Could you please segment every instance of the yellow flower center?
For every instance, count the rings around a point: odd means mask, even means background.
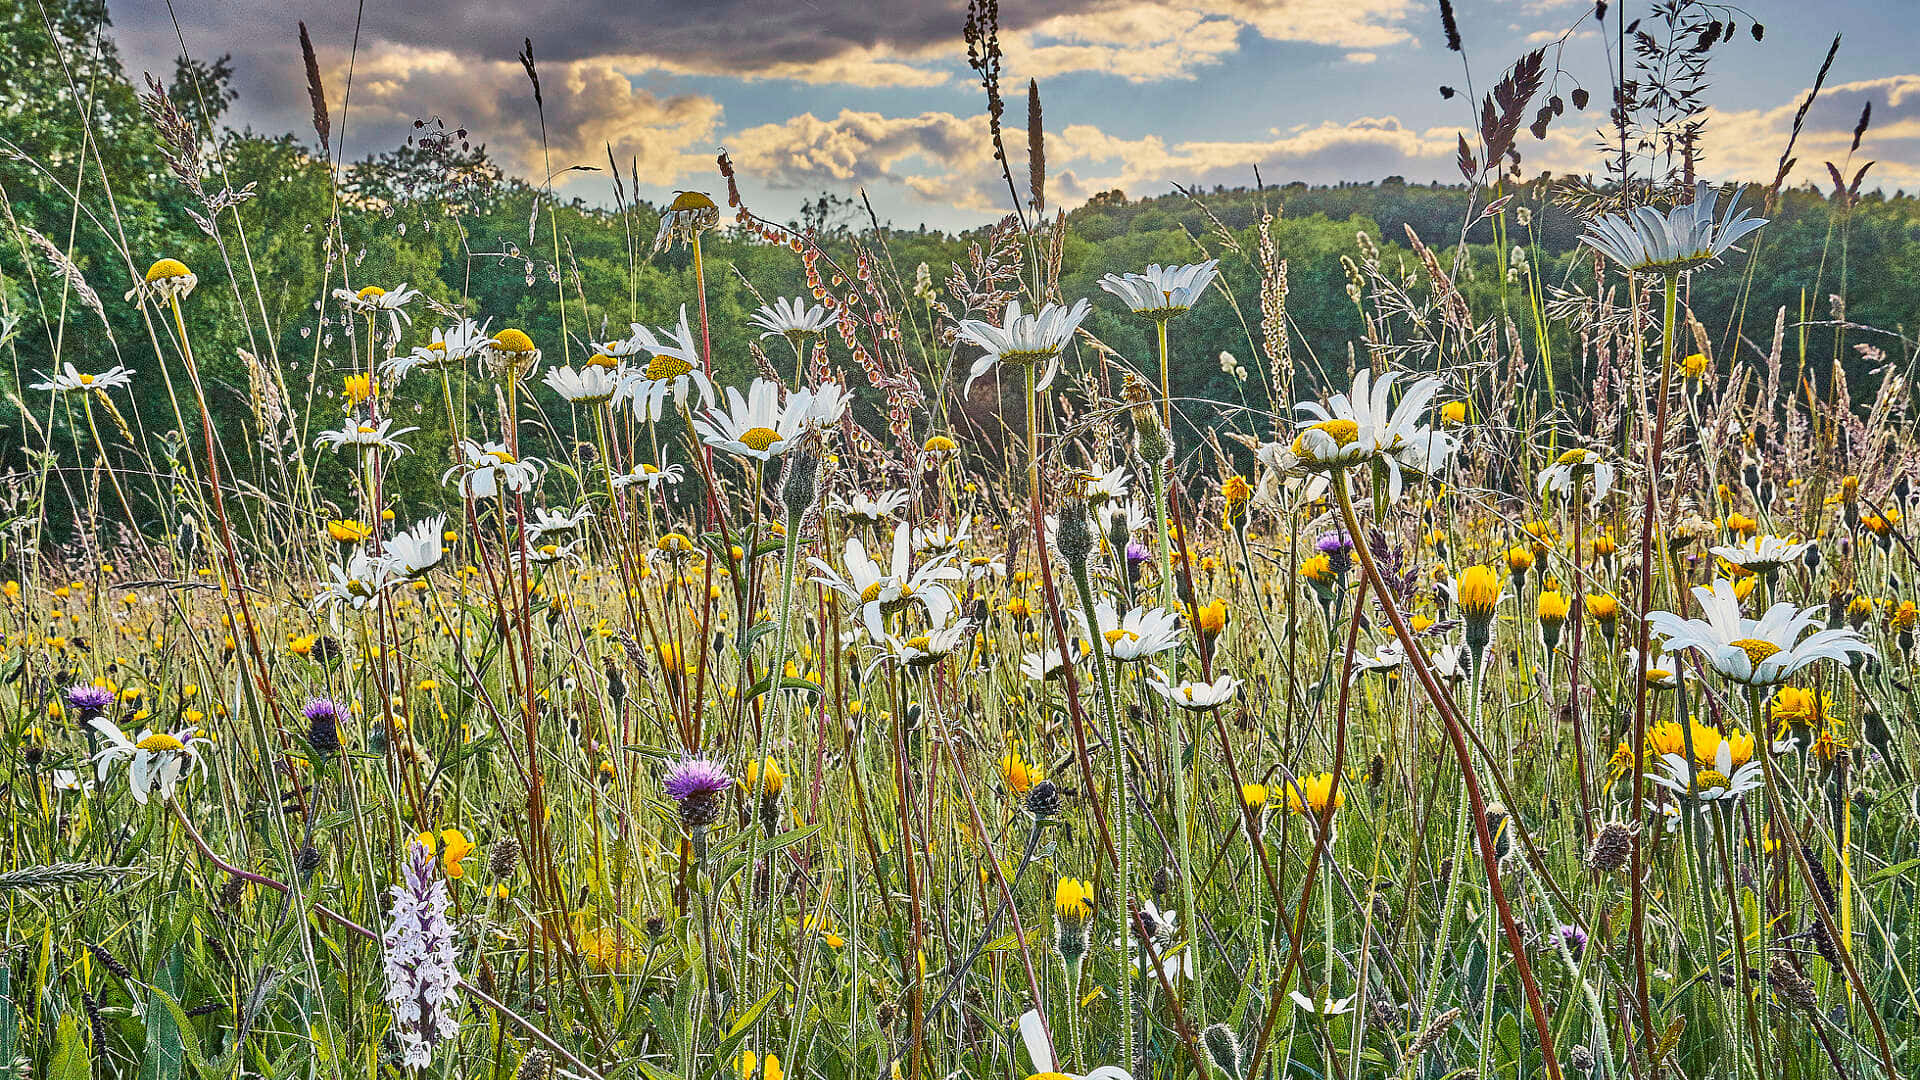
[[[651,358],[645,370],[646,377],[653,380],[671,379],[686,375],[693,371],[693,365],[679,357],[660,353]]]
[[[188,276],[190,272],[182,262],[167,257],[153,263],[145,276],[145,281],[150,284],[155,282]]]
[[[861,601],[864,603],[870,603],[877,599],[882,589],[882,583],[877,581],[864,588],[861,594]]]
[[[501,450],[489,451],[482,456],[492,458],[497,464],[504,465],[510,465],[515,463],[515,457],[508,452]]]
[[[84,373],[79,376],[79,381],[82,386],[91,385],[95,380],[95,375]]]
[[[1557,463],[1564,466],[1582,463],[1588,451],[1576,448],[1565,452],[1559,456]]]
[[[740,442],[756,452],[764,452],[774,443],[781,440],[781,436],[776,430],[765,427],[754,427],[742,433],[739,437]]]
[[[1716,770],[1708,769],[1697,774],[1695,778],[1695,791],[1703,791],[1715,788],[1725,788],[1729,782],[1729,778]]]
[[[1132,641],[1139,641],[1139,635],[1134,631],[1122,628],[1117,628],[1103,632],[1103,636],[1109,645],[1115,644],[1123,640]]]
[[[607,353],[602,352],[594,354],[587,362],[587,366],[605,368],[613,368],[619,366],[619,358]]]
[[[511,353],[529,353],[535,350],[530,337],[524,331],[509,328],[501,331],[491,342],[492,346],[499,351]]]
[[[183,749],[183,743],[173,735],[165,733],[153,733],[141,739],[136,745],[138,749],[151,752],[157,752],[178,751]]]
[[[1761,663],[1780,652],[1780,647],[1773,643],[1767,641],[1755,639],[1740,639],[1730,643],[1741,649],[1748,655],[1751,663],[1757,667]]]
[[[376,300],[385,296],[387,291],[376,285],[370,285],[363,288],[357,293],[357,297],[362,300]]]
[[[1358,439],[1359,427],[1355,421],[1343,419],[1332,419],[1311,425],[1311,429],[1323,432],[1333,439],[1337,446],[1344,447],[1350,445]]]

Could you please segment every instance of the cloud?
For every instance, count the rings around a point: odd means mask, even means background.
[[[525,72],[517,62],[472,62],[446,50],[407,47],[359,58],[354,74],[353,104],[358,120],[388,126],[431,114],[444,116],[475,132],[506,167],[537,181],[546,174],[548,160],[556,171],[575,164],[605,165],[608,144],[623,165],[636,157],[642,174],[669,178],[710,163],[722,108],[710,97],[691,94],[660,96],[634,86],[629,76],[608,60],[585,60],[541,65],[547,146],[543,152],[541,122]],[[332,85],[344,85],[344,60],[338,60]]]
[[[1920,189],[1920,74],[1904,74],[1827,86],[1808,113],[1804,129],[1792,150],[1798,162],[1789,179],[1791,185],[1811,181],[1830,189],[1825,162],[1843,163],[1847,157],[1853,129],[1865,104],[1872,103],[1872,119],[1859,151],[1853,155],[1853,170],[1870,160],[1876,162],[1862,188]],[[1764,182],[1772,180],[1791,133],[1793,117],[1809,90],[1803,90],[1772,108],[1710,111],[1703,171],[1706,175],[1734,177]]]

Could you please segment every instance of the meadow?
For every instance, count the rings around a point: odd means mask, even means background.
[[[0,450],[0,1064],[23,1077],[395,1077],[776,1080],[791,1077],[1266,1080],[1904,1077],[1920,1066],[1920,826],[1914,350],[1899,282],[1910,202],[1866,193],[1852,158],[1822,192],[1757,183],[1698,181],[1685,140],[1703,80],[1625,100],[1599,181],[1520,176],[1526,125],[1574,122],[1535,52],[1501,72],[1461,141],[1461,185],[1388,191],[1259,187],[1059,210],[1046,201],[1045,128],[993,133],[1009,196],[1004,219],[952,238],[884,226],[871,207],[827,199],[787,224],[754,213],[755,179],[719,152],[710,186],[649,205],[610,160],[617,205],[593,208],[501,175],[466,132],[430,119],[401,151],[351,166],[330,148],[329,93],[307,48],[315,137],[210,136],[230,95],[205,64],[136,86],[120,72],[87,3],[9,29],[30,73],[0,140],[9,205],[0,268],[6,442]],[[1649,13],[1673,31],[1634,44],[1641,70],[1683,70],[1736,30],[1680,0]],[[973,4],[966,30],[992,116],[1003,111],[991,4]],[[1343,198],[1395,221],[1327,216]]]

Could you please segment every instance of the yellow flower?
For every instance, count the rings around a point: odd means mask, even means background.
[[[1804,727],[1817,726],[1830,711],[1832,703],[1829,696],[1822,694],[1817,695],[1813,690],[1782,685],[1776,692],[1770,706],[1771,713],[1776,723]]]
[[[1056,885],[1055,904],[1056,913],[1061,919],[1078,922],[1090,918],[1092,911],[1093,886],[1088,881],[1070,878],[1060,878]]]
[[[765,776],[763,793],[761,777],[762,769],[760,762],[749,762],[742,785],[749,794],[779,795],[783,789],[786,777],[777,760],[769,755],[765,760],[764,772]]]
[[[1920,617],[1920,612],[1916,611],[1915,601],[1909,600],[1901,603],[1888,617],[1887,624],[1889,629],[1897,633],[1902,632],[1911,632],[1915,629],[1916,619]]]
[[[1228,620],[1229,614],[1226,601],[1222,598],[1216,598],[1207,604],[1200,606],[1195,614],[1194,622],[1200,635],[1207,638],[1215,637],[1222,632]]]
[[[458,829],[449,828],[441,831],[438,843],[431,832],[422,832],[417,841],[431,849],[439,848],[448,878],[456,880],[466,876],[461,862],[475,848]]]
[[[1246,503],[1252,498],[1252,487],[1242,475],[1236,474],[1229,477],[1223,482],[1221,490],[1223,498],[1230,508]]]
[[[1240,792],[1243,803],[1248,807],[1256,810],[1263,809],[1269,800],[1269,791],[1265,784],[1250,783],[1241,785]]]
[[[1533,549],[1529,546],[1515,546],[1506,552],[1506,560],[1510,574],[1516,578],[1522,577],[1535,565],[1535,555]]]
[[[1537,604],[1537,617],[1543,624],[1558,625],[1568,618],[1570,611],[1570,603],[1566,596],[1555,590],[1547,590],[1540,594]]]
[[[1004,782],[1010,791],[1018,796],[1023,796],[1037,783],[1042,779],[1039,770],[1029,765],[1023,758],[1017,748],[1013,748],[999,759],[998,766]]]
[[[1680,362],[1681,369],[1685,377],[1692,379],[1699,379],[1704,375],[1710,365],[1708,359],[1703,353],[1692,353],[1683,358]]]
[[[1329,772],[1301,776],[1287,784],[1287,805],[1291,812],[1298,814],[1311,812],[1315,817],[1325,817],[1344,805],[1346,796],[1343,786],[1336,790],[1334,773]]]
[[[185,264],[172,258],[163,258],[153,263],[147,272],[144,279],[148,284],[152,284],[173,279],[189,276],[191,272]]]
[[[1619,601],[1611,594],[1601,593],[1599,594],[1587,594],[1584,603],[1588,615],[1609,629],[1619,616]]]
[[[1335,576],[1329,555],[1317,553],[1300,564],[1298,573],[1300,577],[1310,583],[1323,586],[1331,584]]]
[[[337,519],[328,521],[326,528],[329,535],[335,542],[343,544],[355,544],[365,540],[371,534],[371,527],[365,523],[348,519]]]
[[[1454,592],[1456,600],[1467,617],[1483,621],[1493,618],[1502,587],[1499,577],[1492,568],[1482,565],[1474,565],[1464,569],[1454,583]],[[1515,551],[1525,551],[1516,547]]]
[[[1446,402],[1441,408],[1441,419],[1448,424],[1460,424],[1466,421],[1468,414],[1468,407],[1467,402],[1460,400]]]
[[[378,383],[368,374],[362,373],[346,376],[343,381],[342,396],[350,406],[359,405],[378,393]]]

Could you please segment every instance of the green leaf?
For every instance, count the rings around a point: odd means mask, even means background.
[[[145,1012],[146,1036],[140,1073],[141,1080],[178,1080],[182,1073],[184,1057],[182,1027],[176,1021],[174,1012],[164,1007],[154,1008],[151,1000]],[[183,964],[182,952],[177,942],[168,952],[166,961],[159,970],[158,980],[151,988],[151,997],[170,999],[179,990]]]
[[[1868,876],[1862,883],[1862,887],[1869,887],[1890,879],[1905,877],[1920,866],[1920,858],[1915,858],[1904,862],[1883,868]]]
[[[156,985],[150,989],[149,1016],[151,1018],[155,1002],[170,1014],[186,1059],[199,1069],[205,1070],[208,1066],[196,1031],[192,1026],[181,1003],[170,993]]]
[[[92,1071],[90,1052],[80,1032],[76,1013],[69,1012],[62,1016],[57,1030],[55,1050],[47,1075],[47,1080],[90,1080]]]

